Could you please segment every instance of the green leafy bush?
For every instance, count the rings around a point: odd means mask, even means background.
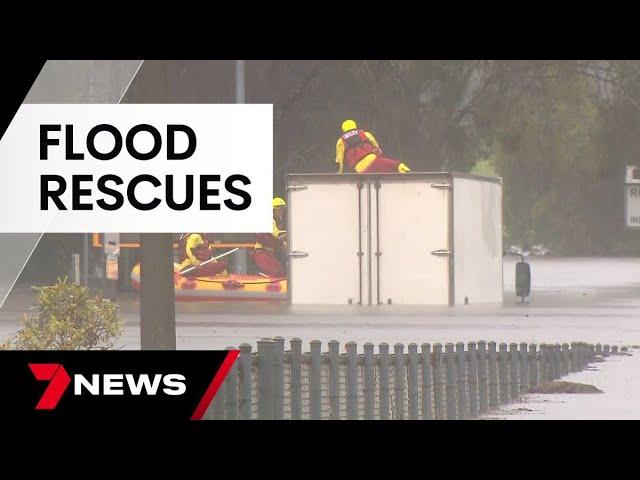
[[[6,349],[47,350],[102,350],[112,348],[115,342],[121,334],[123,325],[118,316],[118,306],[110,300],[102,297],[100,292],[69,282],[66,277],[57,281],[53,286],[33,287],[36,294],[36,303],[22,318],[23,328],[11,339],[2,346]]]

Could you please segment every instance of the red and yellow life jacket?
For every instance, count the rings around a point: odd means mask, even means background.
[[[364,130],[360,129],[349,131],[341,135],[345,148],[345,160],[348,166],[352,169],[364,158],[368,155],[376,152],[376,148],[367,137]]]

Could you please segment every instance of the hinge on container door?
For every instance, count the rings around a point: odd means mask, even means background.
[[[450,190],[451,188],[451,184],[447,183],[440,183],[438,184],[431,184],[431,188],[440,189],[446,189]]]
[[[302,258],[307,257],[310,255],[306,252],[298,251],[292,251],[289,253],[289,257],[292,258]]]
[[[363,187],[363,182],[359,181],[356,185],[359,190],[361,190]]]
[[[381,184],[380,180],[375,180],[374,184],[374,188],[377,190],[379,190],[381,188]]]
[[[450,250],[446,249],[439,249],[431,252],[432,255],[437,256],[448,256],[452,255],[452,252]]]
[[[305,185],[290,185],[286,187],[287,192],[288,191],[298,191],[305,190],[309,187]]]

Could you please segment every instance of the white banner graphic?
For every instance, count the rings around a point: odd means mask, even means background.
[[[273,130],[272,104],[122,104],[114,105],[82,104],[23,104],[0,142],[0,199],[1,203],[0,232],[183,232],[187,231],[224,232],[270,232],[272,222]]]

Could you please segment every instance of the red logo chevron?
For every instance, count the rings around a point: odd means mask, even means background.
[[[35,407],[36,410],[51,410],[55,409],[62,396],[70,383],[71,379],[62,364],[28,364],[29,367],[37,380],[42,381],[50,381],[41,398]]]

